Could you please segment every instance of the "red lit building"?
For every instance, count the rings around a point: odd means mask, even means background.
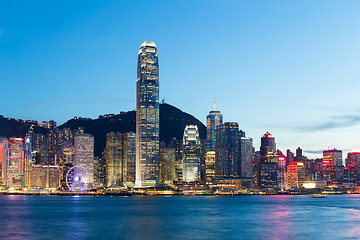
[[[343,173],[342,154],[342,150],[330,149],[328,150],[323,151],[323,164],[322,162],[324,179],[330,183],[341,183],[343,180]]]
[[[305,167],[304,163],[300,162],[291,162],[287,167],[287,173],[286,178],[287,186],[291,188],[294,187],[303,187],[303,183],[305,180]]]

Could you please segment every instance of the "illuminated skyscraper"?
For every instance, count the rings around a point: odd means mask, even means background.
[[[300,162],[291,162],[287,167],[287,171],[286,178],[287,186],[291,188],[294,187],[303,187],[303,183],[305,180],[305,168],[304,163]]]
[[[168,185],[172,185],[175,180],[176,180],[175,163],[176,156],[175,153],[175,148],[161,148],[160,151],[160,183]]]
[[[74,165],[77,166],[81,166],[85,168],[88,172],[90,177],[89,178],[89,188],[93,182],[94,176],[94,138],[92,135],[88,134],[77,134],[74,139]]]
[[[348,178],[349,182],[351,182],[355,183],[360,181],[360,152],[349,152],[347,156],[346,162],[346,166],[348,170]]]
[[[211,110],[207,116],[207,150],[211,151],[215,151],[215,133],[216,127],[217,127],[223,123],[223,116],[220,112],[220,111],[215,108],[215,99],[214,101],[214,109]]]
[[[141,46],[138,55],[137,78],[136,129],[136,186],[139,187],[157,186],[159,183],[159,72],[157,48],[153,41],[144,41]]]
[[[258,188],[273,188],[278,187],[278,158],[276,150],[275,138],[268,132],[266,132],[261,139],[260,154],[260,158],[257,164],[257,182]]]
[[[183,143],[183,182],[189,182],[200,181],[200,160],[201,156],[200,141],[198,129],[197,125],[187,125],[184,130]]]

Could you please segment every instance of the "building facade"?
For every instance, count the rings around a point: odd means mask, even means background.
[[[136,114],[136,187],[151,187],[159,185],[159,70],[157,49],[155,43],[151,41],[144,41],[141,46],[138,55],[137,78],[137,91]]]
[[[342,155],[342,151],[334,148],[335,149],[331,149],[323,151],[323,161],[322,165],[323,169],[323,180],[325,180],[329,182],[330,183],[341,183],[343,180],[343,172]]]
[[[251,138],[244,137],[240,137],[240,154],[241,172],[240,177],[248,179],[253,178],[253,142]]]

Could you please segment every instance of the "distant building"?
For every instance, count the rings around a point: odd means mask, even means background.
[[[160,181],[162,184],[169,185],[173,185],[173,182],[176,181],[175,162],[176,156],[175,152],[175,148],[161,148],[160,151]]]
[[[22,138],[14,138],[14,137],[4,141],[4,156],[2,166],[2,179],[3,183],[11,188],[16,189],[21,189],[23,185],[23,182],[19,183],[19,181],[23,181],[24,167],[24,142]]]
[[[74,138],[74,165],[77,166],[82,166],[88,171],[89,175],[89,182],[90,186],[89,187],[91,188],[94,181],[94,137],[90,134],[77,134]]]
[[[153,187],[159,185],[159,70],[157,49],[155,43],[151,41],[144,41],[141,46],[138,55],[137,79],[136,124],[136,187]]]
[[[220,111],[215,108],[215,99],[214,101],[214,107],[209,113],[207,116],[207,150],[211,151],[215,151],[215,133],[216,127],[220,126],[223,122],[223,116],[220,112]]]
[[[198,129],[197,125],[187,125],[184,130],[183,141],[183,182],[195,182],[200,181],[200,159],[201,155],[200,146],[200,141]]]
[[[305,180],[305,168],[304,163],[300,162],[291,162],[287,167],[287,178],[286,176],[287,182],[287,187],[293,188],[296,187],[300,188],[303,187],[303,184]]]
[[[240,149],[239,140],[239,127],[238,123],[232,122],[225,122],[225,123],[216,128],[216,145],[215,149],[216,153],[215,159],[216,163],[216,172],[217,178],[221,179],[226,178],[240,178],[240,154],[239,147]]]
[[[349,182],[351,182],[355,183],[360,182],[360,152],[349,152],[347,156],[346,162],[347,172],[348,170],[348,175],[347,177]]]
[[[331,183],[341,183],[343,180],[343,172],[342,155],[342,151],[340,150],[334,149],[331,149],[323,151],[323,161],[322,165],[323,169],[324,179],[325,180]]]

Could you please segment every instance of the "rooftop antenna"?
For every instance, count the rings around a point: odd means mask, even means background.
[[[215,102],[216,104],[215,96],[213,101],[214,107],[214,109],[216,109],[215,106]]]

